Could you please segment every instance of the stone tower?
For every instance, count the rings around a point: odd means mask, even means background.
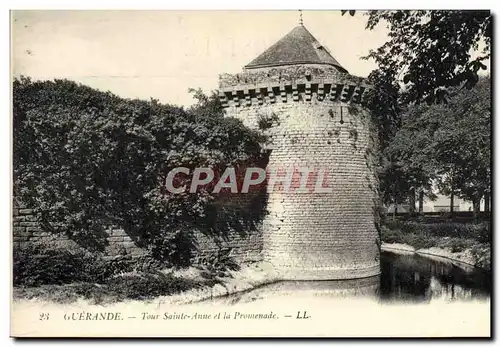
[[[283,279],[308,280],[346,279],[372,276],[380,273],[378,235],[374,222],[374,209],[376,202],[376,182],[371,162],[374,149],[373,129],[369,115],[361,105],[367,86],[362,79],[351,75],[333,58],[328,49],[320,44],[305,27],[301,24],[247,65],[241,73],[234,75],[224,74],[220,76],[220,97],[228,116],[239,118],[249,127],[262,130],[262,124],[268,122],[273,126],[266,130],[271,139],[268,171],[302,167],[315,169],[316,175],[323,170],[325,187],[331,188],[329,192],[313,192],[301,193],[292,189],[288,192],[281,191],[268,185],[268,214],[262,225],[263,241],[263,260],[270,262]]]

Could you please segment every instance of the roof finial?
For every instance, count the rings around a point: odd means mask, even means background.
[[[301,11],[299,8],[299,14],[300,12],[299,19],[299,25],[303,26],[302,9]]]

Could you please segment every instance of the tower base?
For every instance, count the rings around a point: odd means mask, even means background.
[[[311,281],[318,280],[343,280],[365,278],[379,275],[381,272],[380,264],[377,263],[366,267],[342,268],[331,267],[307,268],[284,267],[276,266],[275,265],[274,270],[278,278],[285,280]]]

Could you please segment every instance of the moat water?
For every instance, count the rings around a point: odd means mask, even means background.
[[[236,304],[283,297],[291,298],[305,296],[314,296],[338,298],[347,297],[371,298],[383,302],[404,302],[423,303],[435,300],[455,301],[462,300],[489,300],[491,291],[491,273],[471,266],[453,263],[449,261],[410,254],[399,254],[388,252],[381,252],[381,275],[362,279],[339,281],[283,281],[270,284],[245,292],[237,293],[212,300],[226,304]]]

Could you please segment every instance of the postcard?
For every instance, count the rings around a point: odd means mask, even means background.
[[[492,266],[491,261],[491,66],[492,15],[490,11],[379,10],[187,11],[161,10],[11,10],[12,72],[12,274],[11,337],[491,337]]]

